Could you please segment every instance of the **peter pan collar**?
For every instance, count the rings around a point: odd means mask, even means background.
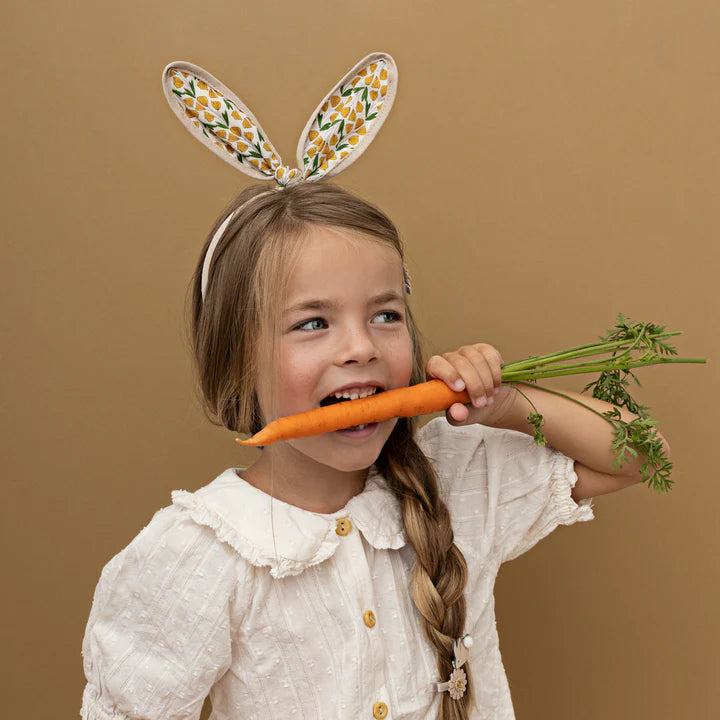
[[[212,482],[193,493],[182,490],[172,491],[172,504],[188,509],[195,522],[213,529],[219,539],[229,544],[246,560],[256,567],[268,566],[272,576],[276,578],[300,574],[303,570],[332,556],[342,538],[336,531],[338,518],[349,518],[370,545],[377,549],[400,549],[406,542],[398,498],[388,489],[383,476],[372,466],[369,471],[364,491],[352,498],[344,508],[332,514],[314,513],[275,499],[251,485],[238,475],[245,468],[228,468]]]

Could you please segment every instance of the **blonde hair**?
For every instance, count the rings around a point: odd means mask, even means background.
[[[191,343],[204,413],[212,423],[239,433],[256,433],[265,423],[254,388],[260,349],[257,342],[263,328],[273,330],[268,335],[275,338],[283,288],[302,247],[303,240],[316,224],[351,232],[395,248],[402,259],[404,251],[397,230],[384,213],[362,199],[325,181],[296,183],[276,192],[267,192],[267,186],[253,185],[239,194],[220,217],[206,240],[191,283]],[[413,574],[412,597],[421,615],[424,632],[436,651],[440,681],[446,681],[452,671],[451,644],[464,633],[466,605],[463,593],[467,580],[467,564],[454,539],[448,509],[439,494],[435,470],[415,441],[416,419],[399,418],[375,464],[400,502],[406,534],[417,556]],[[465,665],[469,691],[457,702],[446,692],[441,693],[440,720],[467,720],[473,699],[469,667]],[[418,334],[409,307],[405,313],[414,353],[410,385],[424,381],[424,361]],[[212,238],[229,213],[238,210],[214,250],[204,302],[201,295],[202,264]]]

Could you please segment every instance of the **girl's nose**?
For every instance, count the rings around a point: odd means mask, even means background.
[[[353,363],[366,364],[379,357],[379,351],[368,329],[364,328],[349,328],[343,333],[342,338],[338,346],[337,357],[338,364],[344,364]]]

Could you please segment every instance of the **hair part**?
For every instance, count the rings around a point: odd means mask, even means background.
[[[256,434],[265,423],[255,390],[259,357],[276,358],[274,344],[278,335],[284,289],[313,226],[320,225],[392,246],[403,259],[404,252],[399,235],[391,220],[375,206],[327,181],[295,183],[269,193],[265,185],[252,185],[241,192],[225,209],[206,240],[191,282],[190,341],[203,410],[210,423],[241,433]],[[467,564],[454,542],[449,512],[439,493],[436,472],[415,441],[416,419],[399,418],[375,465],[401,503],[405,532],[418,557],[413,571],[412,597],[422,617],[424,633],[437,652],[437,666],[442,682],[452,673],[451,644],[464,633],[466,609],[463,593],[467,580]],[[458,702],[442,692],[439,720],[467,720],[473,699],[468,665],[463,666],[469,678],[467,692]],[[424,381],[424,360],[418,332],[408,306],[406,315],[413,351],[412,385]],[[202,267],[211,239],[231,212],[233,217],[213,252],[204,301],[201,292]]]

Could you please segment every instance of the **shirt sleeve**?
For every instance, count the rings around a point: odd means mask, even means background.
[[[501,563],[513,559],[526,552],[558,526],[593,519],[592,498],[584,499],[576,503],[570,494],[577,481],[573,460],[553,448],[536,445],[534,439],[524,433],[479,425],[452,426],[443,418],[435,418],[418,431],[418,442],[436,469],[442,494],[448,504],[457,538],[476,549],[483,547],[483,555],[493,554]]]
[[[220,541],[211,529],[197,525],[184,510],[171,505],[157,512],[147,526],[103,568],[94,596],[82,647],[86,680],[81,712],[82,720],[197,720],[211,686],[225,673],[231,662],[232,599],[237,583],[236,556],[230,547]]]

